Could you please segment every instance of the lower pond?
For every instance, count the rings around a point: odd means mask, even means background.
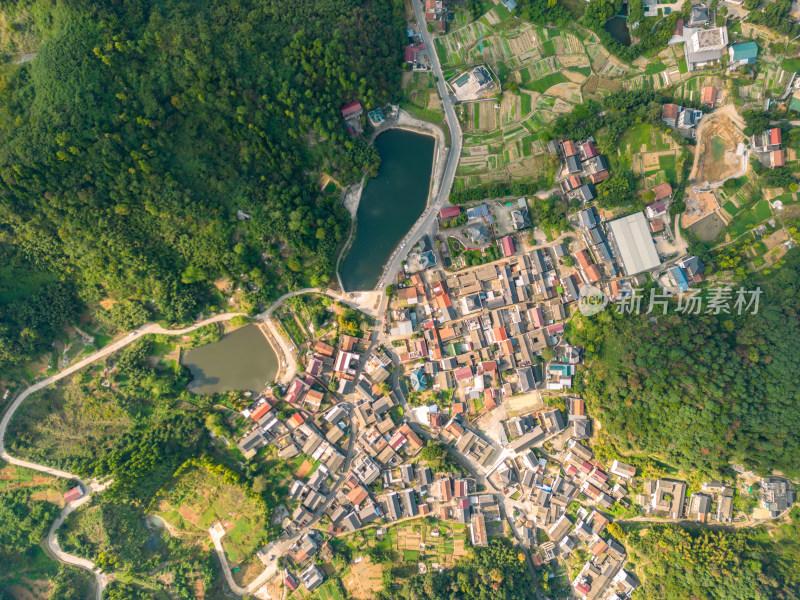
[[[266,383],[274,379],[278,370],[278,359],[267,339],[257,325],[249,324],[226,335],[216,342],[187,351],[180,362],[192,372],[192,380],[186,388],[195,394],[211,394],[235,390],[260,392],[264,388]]]
[[[604,28],[614,39],[624,46],[630,46],[632,41],[627,24],[627,18],[620,16],[616,16],[605,23]]]
[[[346,291],[374,289],[380,277],[383,267],[400,241],[425,209],[429,190],[435,141],[433,137],[398,129],[391,129],[379,135],[374,142],[381,159],[381,165],[377,177],[368,181],[362,193],[357,215],[357,227],[354,241],[341,266],[341,278]]]

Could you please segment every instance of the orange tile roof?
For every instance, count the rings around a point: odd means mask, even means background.
[[[671,198],[673,191],[669,183],[663,183],[654,187],[652,190],[654,192],[656,201]]]

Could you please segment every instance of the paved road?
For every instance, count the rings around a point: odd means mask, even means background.
[[[185,328],[174,330],[166,329],[157,324],[147,324],[135,331],[109,344],[100,350],[52,376],[37,382],[19,394],[6,411],[0,423],[0,458],[10,463],[59,477],[68,478],[78,478],[67,472],[14,458],[7,453],[4,445],[6,430],[15,412],[30,395],[45,388],[54,383],[71,375],[98,360],[108,356],[148,334],[182,335],[190,332],[212,323],[227,321],[236,316],[241,316],[241,313],[225,313],[203,320]]]
[[[434,44],[427,30],[427,23],[419,0],[411,0],[415,13],[418,29],[428,50],[433,73],[437,80],[437,87],[441,98],[445,116],[450,132],[451,144],[444,172],[438,189],[427,208],[405,237],[396,251],[387,263],[379,283],[379,288],[394,281],[408,252],[419,240],[423,235],[434,233],[436,220],[439,210],[446,205],[453,182],[462,147],[462,132],[453,105],[452,98],[448,92]]]
[[[46,547],[51,556],[62,562],[85,570],[93,574],[96,580],[95,593],[96,600],[101,600],[104,589],[110,581],[110,577],[97,568],[92,561],[63,552],[57,540],[57,532],[63,524],[67,516],[73,512],[80,506],[89,501],[92,491],[101,491],[109,484],[99,485],[95,482],[88,484],[82,482],[87,493],[79,499],[67,504],[49,530],[46,540]]]

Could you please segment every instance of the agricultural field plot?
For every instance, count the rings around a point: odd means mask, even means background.
[[[358,564],[351,564],[344,572],[341,579],[348,596],[358,600],[364,600],[374,597],[375,590],[382,588],[382,569],[381,565],[372,563],[371,559],[367,556],[363,556],[361,560]]]
[[[437,53],[443,69],[458,67],[482,60],[484,52],[488,52],[497,60],[504,59],[502,44],[497,44],[502,47],[495,49],[496,41],[486,39],[494,33],[494,28],[510,17],[510,13],[503,7],[498,6],[479,19],[444,36],[436,38],[436,45]],[[516,30],[505,30],[505,35],[509,36],[531,26],[522,23]],[[502,14],[503,10],[506,14]]]
[[[525,180],[540,176],[550,166],[544,155],[548,125],[560,115],[571,112],[575,106],[590,98],[600,98],[624,87],[660,88],[673,81],[668,73],[678,74],[678,60],[674,49],[665,50],[655,66],[632,67],[621,62],[607,52],[596,35],[580,28],[562,30],[545,28],[509,18],[499,4],[480,19],[436,39],[446,77],[451,78],[470,65],[484,63],[504,82],[517,82],[518,90],[505,92],[501,100],[460,105],[458,112],[465,135],[463,149],[454,184],[454,190],[512,178]],[[676,155],[662,159],[668,176],[653,176],[654,185],[664,179],[673,179]],[[496,133],[497,139],[488,139]]]
[[[382,540],[375,540],[370,532],[360,532],[346,538],[355,559],[363,557],[360,563],[350,565],[343,575],[343,582],[347,591],[355,591],[364,586],[364,581],[356,582],[353,578],[359,573],[376,580],[380,580],[381,572],[379,565],[370,565],[366,552],[370,547],[377,547],[391,552],[396,563],[414,563],[423,562],[429,565],[435,564],[442,568],[452,567],[459,559],[466,555],[467,549],[466,541],[467,533],[465,525],[451,522],[434,520],[429,522],[422,518],[405,522],[400,525],[388,528]],[[368,563],[365,571],[360,570],[366,561]]]
[[[42,474],[36,471],[5,463],[0,460],[0,492],[5,492],[23,488],[40,488],[32,493],[31,500],[46,501],[56,505],[60,508],[64,506],[65,502],[59,488],[60,481],[53,477]]]
[[[784,89],[792,75],[783,70],[779,65],[772,63],[768,63],[766,69],[763,73],[764,77],[764,87],[773,95],[780,94]]]
[[[641,176],[639,183],[641,189],[649,189],[663,182],[677,183],[678,163],[680,159],[681,151],[678,145],[669,135],[648,124],[639,124],[626,132],[620,142],[620,154],[630,156],[632,171]]]
[[[262,507],[244,493],[240,488],[226,482],[221,474],[213,472],[203,466],[191,466],[177,478],[158,504],[157,513],[175,532],[191,534],[201,533],[204,538],[208,535],[208,529],[216,522],[221,522],[226,531],[223,543],[229,562],[238,564],[251,557],[261,545],[267,527]]]
[[[721,78],[711,74],[706,73],[688,78],[675,89],[675,98],[676,102],[681,100],[694,102],[700,100],[700,96],[703,88],[707,86],[713,86],[717,88],[718,102],[720,96],[724,90]]]
[[[416,72],[404,72],[403,75],[402,85],[404,94],[404,100],[423,109],[434,108],[431,104],[441,103],[436,91],[434,78],[431,73],[415,71]]]
[[[768,202],[765,200],[760,200],[754,207],[743,210],[732,219],[728,226],[729,231],[732,239],[739,237],[754,227],[772,216],[772,212]]]

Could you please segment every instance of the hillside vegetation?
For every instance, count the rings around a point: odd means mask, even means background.
[[[763,281],[742,282],[744,289],[763,289],[758,314],[738,316],[733,308],[730,314],[678,314],[673,310],[665,317],[657,306],[652,315],[646,315],[647,299],[642,301],[642,315],[621,317],[616,310],[607,310],[583,322],[571,341],[588,345],[591,368],[584,370],[582,390],[594,416],[599,418],[617,450],[627,455],[661,457],[680,468],[709,476],[718,476],[732,463],[741,463],[766,475],[775,469],[796,477],[800,463],[800,444],[795,425],[800,417],[800,376],[796,367],[795,353],[800,341],[800,251],[788,253],[786,264]]]
[[[30,25],[29,31],[43,36],[34,59],[19,65],[6,64],[0,71],[0,255],[76,284],[78,298],[90,304],[108,297],[141,299],[148,315],[182,322],[220,298],[211,283],[221,275],[248,283],[245,302],[250,307],[289,288],[325,284],[332,274],[335,254],[351,224],[334,185],[329,193],[320,191],[317,176],[325,171],[344,184],[377,167],[377,153],[361,139],[349,137],[338,107],[358,99],[368,109],[392,100],[399,88],[402,35],[402,1],[324,0],[307,3],[278,0],[210,0],[199,3],[138,0],[82,3],[63,0],[52,7],[47,27]],[[29,335],[39,332],[14,311],[0,311],[0,367],[4,354],[29,356]],[[36,1],[0,6],[7,24],[42,13]],[[251,220],[237,221],[238,209],[249,215]],[[52,318],[44,328],[61,325]]]
[[[665,598],[676,600],[790,600],[797,599],[800,586],[800,509],[794,508],[789,522],[768,533],[764,527],[744,530],[713,530],[657,525],[642,533],[634,532],[628,538],[628,545],[634,549],[636,561],[643,565],[644,578],[642,587],[636,595],[643,600],[655,600]]]

